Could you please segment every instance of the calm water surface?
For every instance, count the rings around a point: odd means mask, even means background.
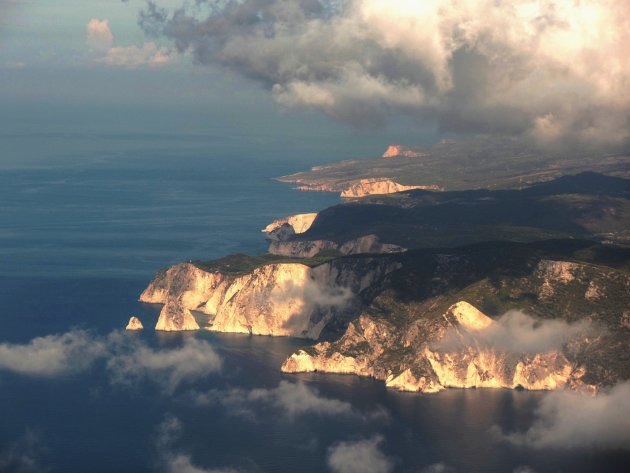
[[[87,371],[59,376],[26,376],[0,370],[0,469],[11,471],[11,455],[30,456],[53,472],[166,471],[169,458],[187,454],[195,465],[208,469],[231,468],[250,472],[325,472],[328,448],[336,442],[380,437],[380,449],[394,461],[396,472],[417,472],[441,462],[460,472],[510,472],[524,464],[539,472],[625,471],[629,455],[612,452],[534,450],[499,442],[490,431],[495,425],[507,431],[524,430],[531,424],[532,414],[542,394],[496,390],[451,390],[428,396],[393,392],[374,380],[334,375],[284,375],[277,370],[285,357],[305,341],[291,339],[207,333],[187,334],[159,334],[147,329],[141,333],[122,333],[131,341],[138,339],[156,351],[180,347],[189,336],[210,342],[224,362],[222,371],[170,390],[150,376],[122,385],[112,383],[102,359]],[[266,247],[259,230],[274,218],[293,213],[317,210],[337,202],[333,195],[296,192],[269,179],[310,165],[287,155],[265,160],[233,152],[208,151],[206,145],[185,146],[179,142],[154,143],[139,141],[126,142],[97,137],[78,144],[74,154],[64,155],[48,142],[22,144],[54,156],[50,161],[3,167],[0,177],[0,343],[24,343],[36,337],[88,328],[96,341],[123,327],[131,314],[137,314],[149,328],[157,317],[156,308],[137,303],[138,295],[158,269],[182,260],[216,258],[232,252],[261,253]],[[353,405],[350,415],[307,414],[291,417],[277,404],[195,403],[198,393],[214,393],[217,397],[259,389],[275,390],[282,381],[302,382],[321,397]],[[166,441],[164,426],[176,418],[180,429]]]

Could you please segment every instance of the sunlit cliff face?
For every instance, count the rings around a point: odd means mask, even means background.
[[[323,1],[277,0],[273,1],[245,0],[212,7],[210,11],[183,9],[172,15],[155,8],[145,11],[141,21],[148,31],[161,33],[172,39],[181,51],[192,50],[198,63],[220,63],[267,85],[280,104],[318,109],[335,118],[361,126],[381,125],[390,115],[410,115],[421,119],[436,118],[444,130],[523,135],[545,145],[561,145],[567,138],[591,145],[623,145],[629,143],[630,67],[626,57],[630,42],[627,20],[630,16],[630,3],[616,0],[519,0],[508,2],[489,0],[369,0]]]

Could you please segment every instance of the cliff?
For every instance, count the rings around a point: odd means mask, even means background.
[[[412,252],[398,256],[403,267],[391,275],[388,286],[375,297],[348,326],[343,335],[336,341],[326,341],[297,350],[281,365],[284,372],[331,372],[373,377],[396,389],[429,393],[450,387],[477,388],[572,389],[590,391],[630,378],[630,334],[627,308],[630,303],[630,277],[626,271],[587,262],[560,260],[540,256],[540,247],[507,244],[502,248],[474,247],[448,254]]]
[[[305,213],[303,214],[297,214],[275,220],[264,228],[262,232],[267,234],[270,240],[283,240],[292,235],[306,232],[310,227],[317,216],[317,213]]]
[[[383,153],[382,158],[392,158],[399,157],[412,158],[416,158],[429,155],[426,151],[414,149],[408,147],[403,145],[392,144],[388,146],[387,150]]]
[[[388,273],[398,267],[395,262],[377,258],[362,258],[357,260],[343,259],[317,265],[313,267],[298,262],[265,264],[240,274],[205,269],[191,263],[184,263],[173,266],[159,273],[141,295],[142,302],[163,304],[156,330],[194,330],[199,328],[191,312],[196,311],[210,317],[209,330],[264,335],[291,336],[318,339],[325,327],[334,319],[342,320],[351,317],[369,298],[372,290],[380,284]]]
[[[373,178],[369,179],[362,179],[352,184],[341,192],[341,198],[357,198],[364,197],[368,195],[383,194],[389,194],[416,189],[435,190],[442,190],[438,185],[403,185],[396,182],[391,179],[383,178]]]
[[[271,254],[295,257],[311,258],[323,252],[335,251],[342,255],[346,255],[368,253],[391,253],[402,252],[407,249],[398,245],[381,242],[379,238],[375,235],[367,235],[341,243],[337,243],[329,240],[293,240],[289,238],[272,241],[268,250]]]
[[[309,351],[300,350],[289,357],[282,366],[282,371],[291,373],[317,371],[352,374],[374,377],[385,381],[386,386],[401,390],[433,393],[448,387],[467,388],[522,388],[530,390],[560,389],[569,386],[582,389],[593,389],[580,381],[585,371],[570,361],[559,350],[550,350],[540,353],[513,354],[509,351],[486,346],[478,335],[496,323],[465,301],[461,301],[448,309],[441,319],[437,319],[425,337],[412,363],[406,364],[387,363],[380,365],[379,360],[390,358],[396,349],[393,338],[400,335],[393,326],[364,316],[352,323],[338,344],[333,345],[327,342],[319,344]],[[439,345],[448,334],[456,334],[457,339],[449,344]]]

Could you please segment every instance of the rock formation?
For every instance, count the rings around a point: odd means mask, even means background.
[[[313,267],[298,263],[267,264],[241,275],[232,275],[204,270],[190,263],[178,264],[158,274],[139,298],[143,302],[164,304],[156,330],[195,330],[199,328],[190,311],[194,310],[212,316],[211,324],[208,329],[216,331],[266,335],[289,336],[317,339],[326,325],[335,317],[346,317],[355,313],[364,294],[382,281],[386,274],[398,267],[396,263],[376,258],[362,258],[356,261],[348,260],[328,263]]]
[[[141,330],[144,328],[141,322],[137,317],[133,316],[129,319],[129,321],[126,327],[126,330]]]
[[[429,155],[426,151],[415,150],[403,145],[393,144],[389,145],[387,149],[382,156],[384,158],[405,157],[408,158],[416,158]]]
[[[308,350],[299,350],[288,358],[282,366],[283,372],[300,372],[319,371],[335,373],[350,373],[384,380],[387,386],[401,390],[433,393],[448,387],[469,388],[514,388],[519,387],[531,390],[542,390],[563,388],[569,384],[576,386],[582,385],[581,378],[585,371],[568,360],[563,353],[556,350],[539,353],[529,353],[517,354],[485,345],[478,335],[496,322],[465,301],[460,301],[448,309],[441,319],[436,320],[428,333],[424,333],[417,349],[415,358],[410,364],[395,362],[388,364],[388,369],[380,366],[379,361],[395,353],[395,340],[400,334],[389,324],[363,316],[351,324],[338,344],[333,345],[327,342],[318,344]],[[439,344],[448,335],[454,335],[455,339],[444,345]]]
[[[341,198],[360,198],[368,195],[383,194],[388,194],[416,189],[435,190],[441,190],[437,185],[403,185],[396,182],[391,179],[385,178],[374,178],[372,179],[362,179],[351,185],[341,192]]]
[[[270,240],[278,240],[282,241],[295,234],[300,234],[306,232],[310,227],[317,216],[317,213],[305,213],[288,216],[274,221],[265,227],[262,232],[267,234]]]
[[[367,253],[394,253],[406,251],[406,248],[397,245],[386,243],[382,243],[376,235],[367,235],[350,240],[340,244],[329,240],[292,240],[292,239],[272,241],[269,247],[268,252],[272,254],[294,257],[310,258],[318,255],[321,251],[334,250],[345,255]]]

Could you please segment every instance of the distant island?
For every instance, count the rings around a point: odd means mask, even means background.
[[[142,302],[162,305],[156,330],[206,330],[262,335],[299,337],[316,341],[290,354],[281,367],[284,372],[316,371],[371,376],[396,389],[429,393],[452,387],[518,388],[535,390],[568,389],[593,392],[630,377],[630,186],[627,156],[583,157],[569,163],[544,157],[545,165],[535,168],[544,158],[516,152],[505,143],[489,156],[483,142],[471,147],[445,141],[428,150],[391,146],[378,160],[348,161],[280,179],[313,190],[342,192],[350,200],[322,211],[279,218],[263,229],[270,243],[267,255],[232,255],[218,260],[181,263],[159,272],[139,298]],[[472,159],[480,164],[466,173]],[[440,159],[444,169],[437,175]]]

